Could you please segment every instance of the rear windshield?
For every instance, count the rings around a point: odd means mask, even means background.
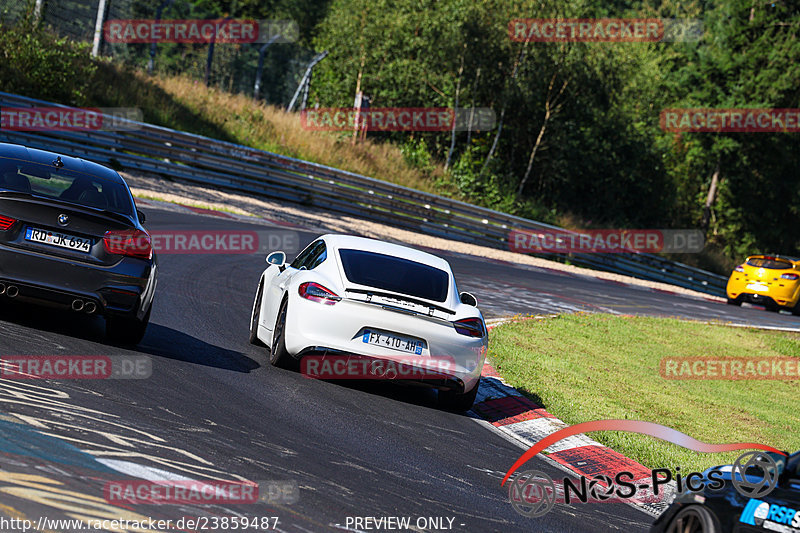
[[[127,189],[123,184],[92,175],[56,168],[52,166],[23,161],[0,158],[0,189],[28,193],[78,204],[83,206],[106,210],[132,216],[134,208]]]
[[[350,282],[376,288],[438,302],[444,302],[447,298],[449,283],[449,274],[442,270],[420,263],[387,255],[360,250],[340,249],[339,253],[346,277]]]
[[[747,262],[748,265],[755,267],[770,269],[789,269],[793,266],[791,262],[780,260],[775,259],[755,258],[750,258]]]

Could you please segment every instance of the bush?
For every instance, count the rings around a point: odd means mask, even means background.
[[[69,105],[86,105],[87,87],[94,74],[96,66],[90,55],[90,44],[78,43],[58,37],[34,21],[32,13],[29,11],[15,26],[0,21],[0,91],[21,94],[31,97],[53,101]]]

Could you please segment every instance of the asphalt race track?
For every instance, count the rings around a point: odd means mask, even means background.
[[[193,255],[163,254],[159,256],[160,278],[151,324],[137,351],[107,345],[103,338],[103,319],[36,308],[0,299],[0,355],[148,355],[152,360],[152,376],[144,380],[0,381],[0,516],[32,519],[76,516],[177,518],[200,515],[278,517],[277,530],[287,532],[345,531],[348,517],[402,517],[439,519],[445,527],[420,530],[474,531],[645,532],[653,518],[632,507],[616,503],[558,506],[542,518],[527,518],[515,512],[499,479],[523,451],[474,418],[438,411],[434,392],[379,384],[351,385],[305,379],[299,373],[270,367],[264,350],[247,343],[250,312],[258,276],[265,265],[263,255]],[[487,318],[520,313],[546,313],[582,310],[632,314],[653,314],[788,327],[800,326],[800,318],[620,285],[591,278],[443,253],[453,266],[461,289],[475,293]],[[290,480],[300,487],[299,501],[294,504],[111,506],[103,498],[103,485],[110,480],[130,479],[127,475],[152,479]],[[147,208],[149,230],[266,230],[233,220]],[[559,478],[565,474],[537,458],[529,466]],[[300,231],[301,247],[317,235]],[[69,531],[46,525],[40,530]]]

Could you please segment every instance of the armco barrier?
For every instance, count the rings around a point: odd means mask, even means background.
[[[529,230],[560,229],[553,226],[408,188],[345,171],[244,146],[143,123],[137,123],[138,129],[119,131],[73,131],[27,132],[0,130],[0,140],[86,158],[130,170],[162,175],[173,179],[317,207],[418,232],[501,249],[508,248],[508,234],[512,229]],[[574,263],[644,279],[663,282],[723,297],[726,278],[651,254],[628,253],[623,254],[573,254],[568,258]],[[23,107],[33,106],[62,107],[57,104],[0,92],[0,106]],[[547,257],[563,259],[567,256],[551,255]]]

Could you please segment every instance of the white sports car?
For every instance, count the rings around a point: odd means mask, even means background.
[[[439,257],[403,246],[355,236],[325,235],[310,243],[289,265],[283,252],[273,252],[267,256],[268,267],[262,274],[254,301],[250,330],[250,343],[266,345],[270,350],[270,363],[276,366],[288,366],[292,361],[311,356],[321,361],[327,358],[366,358],[386,364],[398,362],[424,370],[407,380],[391,371],[383,376],[439,389],[439,404],[448,409],[468,410],[474,402],[488,344],[487,330],[475,297],[468,293],[459,293],[449,263]],[[341,369],[364,368],[342,363]],[[426,372],[433,367],[437,372]]]

